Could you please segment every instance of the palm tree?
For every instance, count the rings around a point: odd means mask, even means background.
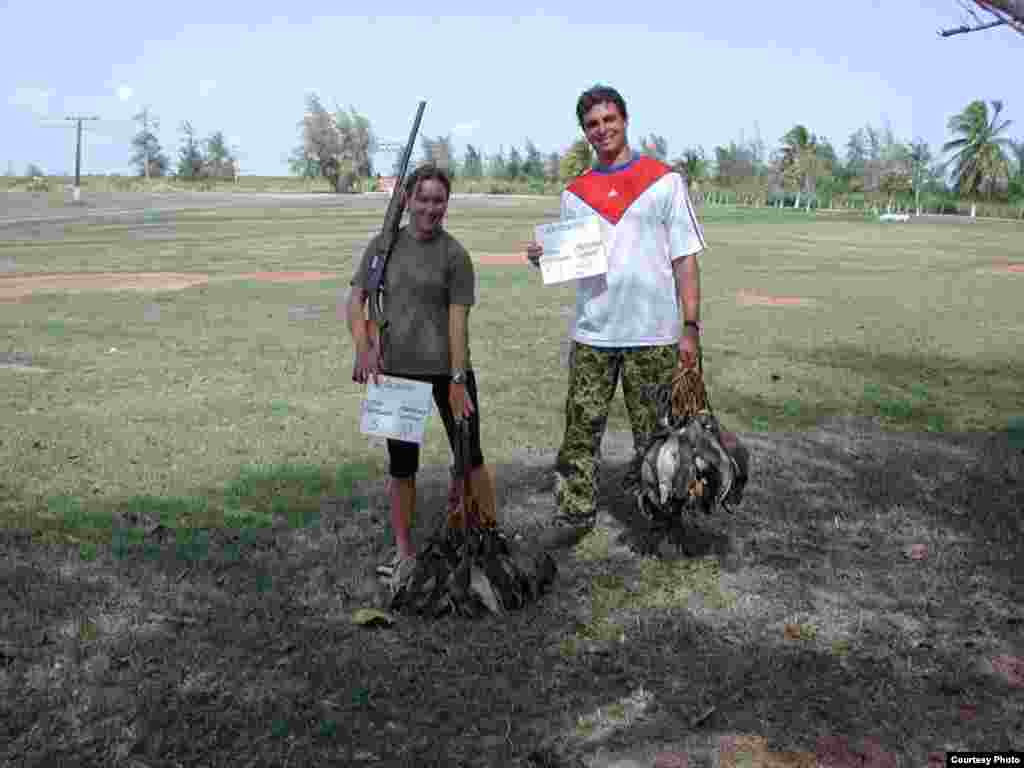
[[[1017,164],[1016,178],[1021,181],[1024,181],[1024,139],[1020,140],[1010,142],[1010,147],[1012,152],[1015,157]]]
[[[987,104],[981,100],[974,100],[960,113],[951,117],[948,123],[948,130],[960,137],[943,144],[943,152],[955,152],[951,158],[955,180],[954,188],[958,194],[974,199],[981,193],[990,198],[998,182],[1009,179],[1009,162],[1004,147],[1011,147],[1011,139],[1001,135],[1013,122],[1008,120],[999,123],[999,116],[1003,108],[1002,100],[991,101],[993,111],[990,120]],[[972,204],[972,216],[976,206]]]
[[[795,207],[800,208],[800,193],[806,193],[808,208],[815,193],[817,181],[819,177],[830,172],[832,166],[824,144],[804,126],[797,124],[781,138],[782,145],[779,156],[780,165],[784,179],[794,183],[797,189],[797,196]]]
[[[687,148],[680,157],[674,161],[673,168],[686,178],[688,184],[694,194],[699,193],[700,182],[707,174],[707,162],[702,148]]]

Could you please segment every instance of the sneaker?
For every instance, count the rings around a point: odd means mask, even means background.
[[[594,529],[594,518],[588,519],[573,520],[558,515],[550,526],[540,534],[539,541],[540,548],[547,550],[570,549],[574,547]]]

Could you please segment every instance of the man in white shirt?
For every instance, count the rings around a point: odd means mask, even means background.
[[[628,115],[624,100],[615,89],[598,85],[583,93],[577,102],[577,119],[597,157],[597,165],[571,182],[561,196],[561,219],[598,216],[608,259],[608,273],[578,280],[573,327],[565,433],[556,466],[556,510],[551,528],[541,538],[542,545],[550,549],[574,546],[593,528],[595,520],[599,454],[611,401],[621,376],[625,403],[631,421],[635,452],[627,483],[637,482],[642,452],[655,425],[655,406],[640,387],[667,381],[680,361],[688,367],[698,364],[700,287],[697,257],[705,248],[703,233],[691,203],[685,179],[666,164],[632,152],[626,135]],[[543,248],[534,241],[527,248],[527,261],[538,267]]]

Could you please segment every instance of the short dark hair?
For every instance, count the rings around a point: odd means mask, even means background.
[[[629,120],[625,101],[618,91],[609,86],[595,85],[583,93],[578,100],[576,110],[578,120],[581,128],[584,128],[584,117],[594,106],[604,103],[612,103],[617,106],[623,120]]]
[[[449,176],[445,170],[431,163],[426,163],[416,168],[414,172],[407,178],[405,185],[405,191],[407,196],[411,198],[415,191],[418,184],[422,181],[434,179],[438,181],[444,186],[446,193],[446,199],[450,197],[450,192],[451,184]]]

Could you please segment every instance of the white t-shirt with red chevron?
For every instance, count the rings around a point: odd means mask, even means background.
[[[693,208],[684,178],[665,164],[643,155],[621,165],[605,169],[595,168],[580,176],[561,194],[561,220],[590,216],[598,216],[608,259],[608,273],[578,280],[576,311],[569,335],[577,342],[598,347],[638,347],[678,343],[683,328],[672,269],[673,261],[705,249],[704,235]]]

